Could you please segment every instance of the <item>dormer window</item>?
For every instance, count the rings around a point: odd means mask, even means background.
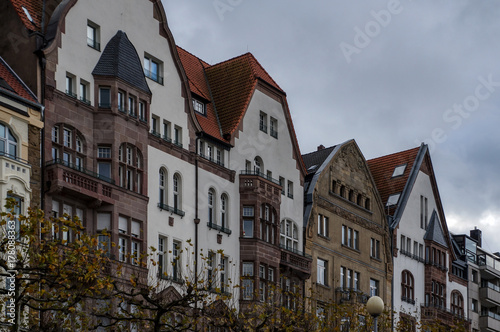
[[[396,193],[398,194],[393,194],[389,196],[386,206],[388,207],[392,206],[397,205],[398,202],[400,197],[400,193]]]
[[[196,112],[202,114],[202,115],[206,115],[206,111],[205,104],[198,100],[194,99],[193,100],[193,107]]]
[[[403,175],[405,171],[407,164],[402,165],[396,166],[392,175],[392,177],[395,177]]]

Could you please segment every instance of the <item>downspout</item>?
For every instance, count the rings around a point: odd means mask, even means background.
[[[389,230],[390,237],[391,259],[392,265],[393,275],[391,279],[391,331],[394,331],[394,238],[393,240],[394,234],[394,230],[392,226],[393,217],[389,215],[388,214]]]
[[[198,204],[199,188],[198,190],[199,185],[198,166],[198,154],[197,156],[198,150],[199,139],[197,136],[195,146],[195,217],[194,221],[195,225],[195,278],[195,287],[198,287],[198,234],[199,230],[198,228],[200,221],[198,214]],[[195,301],[195,315],[197,315],[197,311],[198,301]],[[196,318],[195,321],[194,331],[198,331],[197,325]]]

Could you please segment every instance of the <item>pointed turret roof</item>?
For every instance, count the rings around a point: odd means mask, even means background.
[[[427,240],[435,242],[445,247],[448,247],[448,245],[437,213],[434,209],[424,236],[424,240]]]
[[[125,32],[119,30],[106,46],[99,60],[92,73],[93,75],[102,76],[108,76],[120,78],[131,85],[147,93],[151,94],[151,92],[145,78],[141,61],[135,48],[128,38]]]

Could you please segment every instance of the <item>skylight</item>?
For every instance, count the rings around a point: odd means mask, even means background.
[[[397,204],[399,200],[400,196],[400,193],[396,193],[398,194],[393,194],[389,196],[386,206],[389,207]]]
[[[33,23],[33,20],[30,14],[27,9],[23,6],[22,8],[24,12],[29,20],[29,21]]]
[[[396,166],[392,175],[392,177],[395,177],[403,175],[406,168],[407,164],[402,165]]]
[[[310,167],[309,166],[308,171],[311,171],[315,169],[318,165],[314,165]]]

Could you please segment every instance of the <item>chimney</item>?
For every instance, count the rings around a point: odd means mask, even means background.
[[[470,237],[477,241],[477,245],[480,247],[482,247],[482,233],[480,229],[479,228],[478,230],[476,226],[475,229],[470,231]]]
[[[317,152],[318,151],[325,149],[325,146],[321,144],[321,146],[320,144],[317,148]]]

